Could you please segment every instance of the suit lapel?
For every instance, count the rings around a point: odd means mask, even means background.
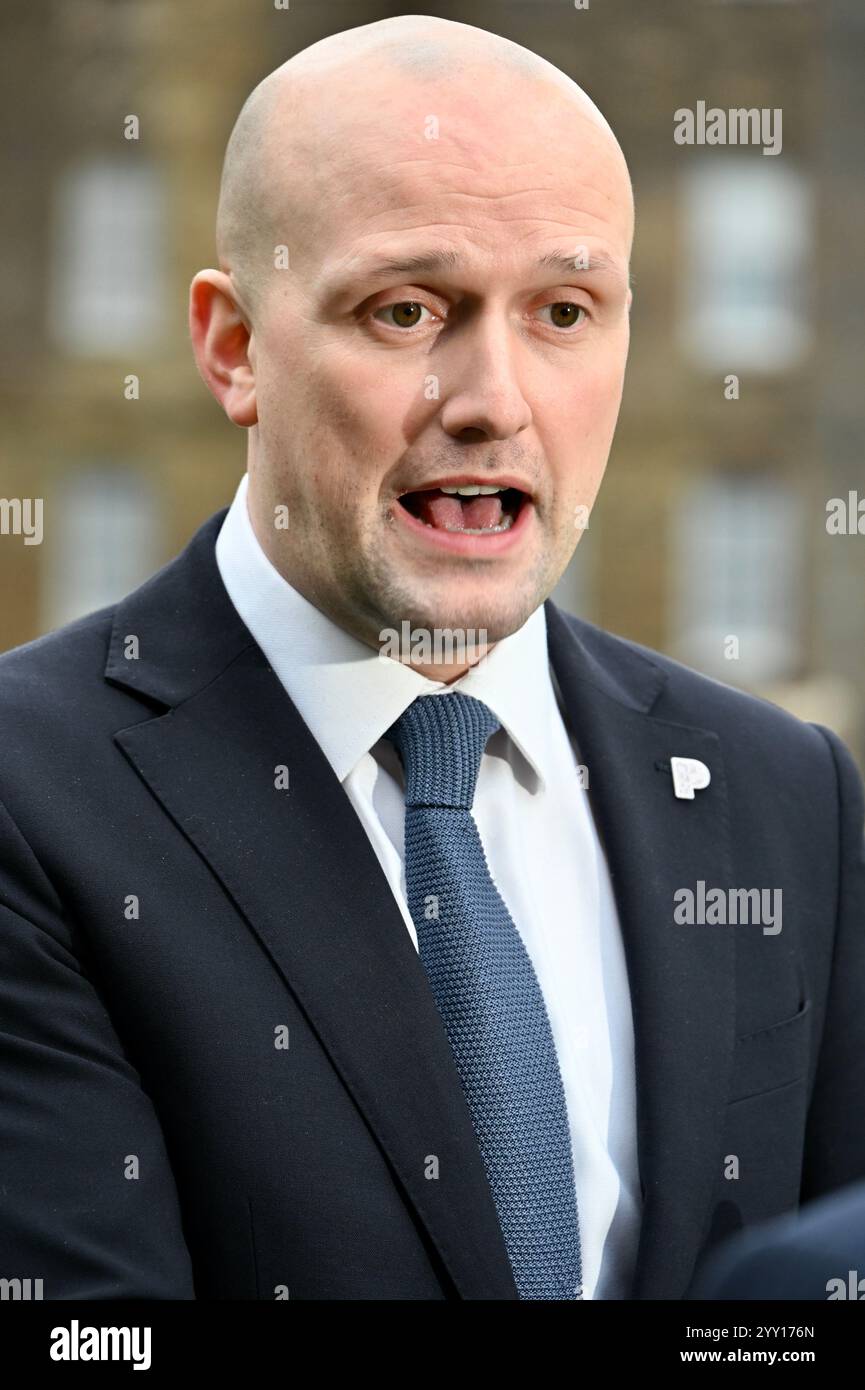
[[[721,1176],[719,1147],[735,1028],[734,933],[726,926],[675,925],[673,892],[704,880],[708,888],[731,886],[726,791],[719,739],[713,732],[669,722],[649,715],[666,679],[659,668],[631,648],[606,640],[600,661],[579,633],[595,633],[546,603],[550,657],[589,778],[590,803],[605,850],[622,928],[632,1000],[635,1041],[638,1157],[645,1205],[631,1297],[653,1299],[682,1298],[708,1222],[712,1190]],[[689,801],[675,798],[669,760],[673,756],[699,759],[711,769],[711,784]]]
[[[225,594],[212,553],[223,511],[204,525],[182,556],[118,608],[106,676],[172,708],[116,733],[116,742],[173,820],[207,861],[291,990],[375,1136],[460,1294],[465,1299],[517,1299],[513,1278],[460,1080],[425,974],[359,819],[332,769]],[[125,654],[128,635],[138,637],[140,658],[129,662]],[[279,766],[288,769],[288,791],[275,787]],[[438,1158],[439,1180],[426,1177],[431,1154]]]

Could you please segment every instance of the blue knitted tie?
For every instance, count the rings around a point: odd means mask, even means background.
[[[385,734],[398,750],[405,770],[405,853],[408,906],[418,934],[419,952],[447,1033],[470,1110],[520,1300],[570,1300],[582,1297],[579,1228],[566,1104],[553,1037],[540,987],[526,948],[491,877],[471,808],[484,747],[500,722],[481,700],[455,692],[417,698]]]

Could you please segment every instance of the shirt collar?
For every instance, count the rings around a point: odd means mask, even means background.
[[[385,658],[334,623],[285,580],[267,558],[254,533],[247,508],[248,474],[243,474],[216,541],[216,562],[231,601],[277,675],[341,782],[416,697],[459,691],[485,701],[528,762],[543,788],[551,771],[551,732],[557,711],[548,658],[545,613],[541,604],[518,631],[496,643],[489,655],[450,685],[429,679],[401,662]]]

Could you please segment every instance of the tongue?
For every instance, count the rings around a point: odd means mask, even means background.
[[[445,494],[436,489],[418,493],[419,501],[418,515],[421,520],[437,528],[487,529],[500,525],[502,518],[501,494],[481,495],[462,498],[452,494]]]

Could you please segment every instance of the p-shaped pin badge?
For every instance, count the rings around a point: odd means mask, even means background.
[[[674,793],[677,798],[693,800],[697,791],[705,788],[712,782],[709,767],[699,759],[679,757],[671,757],[670,762]]]

